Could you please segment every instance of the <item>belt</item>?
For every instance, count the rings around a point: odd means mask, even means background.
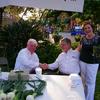
[[[57,73],[60,75],[70,75],[72,73],[68,74],[62,72]],[[80,75],[80,73],[77,74]]]
[[[67,74],[65,73],[60,72],[57,74],[62,75],[69,75],[71,74]]]

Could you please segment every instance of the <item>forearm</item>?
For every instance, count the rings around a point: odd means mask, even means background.
[[[75,50],[79,51],[79,53],[82,47],[82,45],[80,43]]]
[[[58,68],[59,65],[58,62],[55,62],[51,64],[48,64],[48,69],[54,70],[54,69]]]

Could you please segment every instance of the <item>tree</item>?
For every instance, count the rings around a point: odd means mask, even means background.
[[[22,12],[24,12],[24,7],[12,6],[7,6],[4,11],[4,12],[9,14],[15,17],[17,21],[18,20],[20,19],[19,14]]]
[[[2,26],[2,20],[4,9],[5,8],[0,8],[0,29]]]
[[[99,23],[100,23],[100,0],[85,0],[84,7],[84,11],[82,15],[83,15],[82,18],[85,19],[92,19],[94,21],[92,22]]]

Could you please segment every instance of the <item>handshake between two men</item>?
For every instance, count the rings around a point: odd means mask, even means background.
[[[40,62],[39,66],[44,70],[48,69],[48,64],[45,63],[41,64]]]

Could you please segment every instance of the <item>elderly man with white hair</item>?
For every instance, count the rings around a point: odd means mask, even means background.
[[[24,48],[20,50],[16,59],[15,67],[14,70],[22,71],[30,73],[32,71],[37,67],[39,66],[39,59],[36,53],[35,52],[36,49],[38,45],[37,41],[34,39],[29,39],[27,43],[27,44],[26,48]]]

